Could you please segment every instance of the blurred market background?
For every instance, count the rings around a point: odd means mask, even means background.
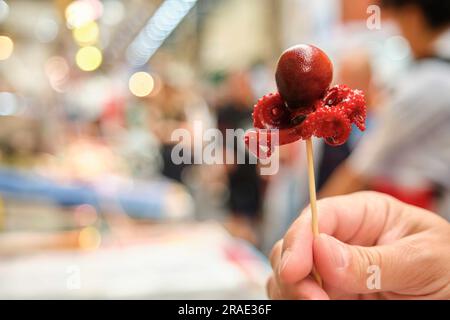
[[[335,64],[338,75],[350,85],[366,90],[371,100],[382,99],[384,88],[388,88],[410,57],[408,44],[387,21],[380,30],[370,30],[366,23],[370,1],[299,0],[10,0],[0,3],[0,298],[265,298],[264,285],[269,269],[265,256],[307,202],[306,179],[302,144],[293,144],[280,150],[281,168],[275,176],[259,176],[256,165],[174,165],[170,158],[172,147],[171,134],[176,127],[191,130],[194,121],[201,121],[203,128],[250,128],[251,109],[257,98],[275,89],[273,75],[277,57],[286,48],[297,43],[314,43],[329,53]]]

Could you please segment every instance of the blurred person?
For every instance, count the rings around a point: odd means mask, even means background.
[[[160,142],[161,149],[160,149],[163,167],[161,173],[168,178],[181,182],[182,178],[182,173],[186,166],[187,165],[175,165],[171,159],[171,154],[174,144],[170,139],[172,132],[177,128],[185,126],[186,121],[186,115],[183,109],[183,102],[181,98],[180,93],[177,88],[165,83],[159,93],[154,97],[150,97],[149,102],[149,124],[151,129]]]
[[[246,239],[254,243],[258,242],[255,226],[259,218],[262,196],[262,185],[256,164],[250,164],[248,152],[240,149],[237,139],[235,137],[233,153],[236,159],[238,152],[246,152],[246,164],[238,164],[226,165],[227,170],[229,197],[227,207],[231,214],[228,221],[227,225],[231,233],[236,236]],[[223,104],[217,106],[217,120],[219,129],[226,138],[226,129],[246,129],[251,127],[252,112],[252,108],[254,101],[254,97],[247,72],[234,72],[229,75],[226,81],[226,99]]]
[[[190,164],[175,164],[171,159],[173,147],[180,142],[171,140],[172,133],[177,129],[185,129],[189,131],[193,139],[198,139],[197,143],[202,143],[202,137],[195,136],[194,131],[195,122],[199,122],[204,130],[213,126],[213,120],[207,105],[195,88],[187,86],[173,85],[168,82],[165,82],[159,92],[154,96],[150,96],[148,102],[148,124],[150,129],[160,142],[162,162],[163,163],[162,174],[167,177],[176,181],[183,182],[183,174]],[[190,143],[193,149],[193,141],[183,141],[183,143]]]
[[[377,119],[378,126],[362,138],[361,142],[347,161],[338,168],[320,192],[322,197],[338,194],[344,194],[368,188],[390,194],[405,202],[433,210],[450,219],[450,95],[450,5],[449,1],[431,0],[382,0],[383,12],[388,13],[397,24],[410,45],[414,56],[414,61],[407,73],[400,78],[390,100]]]
[[[338,66],[338,74],[336,83],[344,83],[351,88],[362,90],[365,94],[366,103],[368,110],[366,125],[369,130],[372,126],[372,109],[374,105],[373,100],[374,93],[373,72],[371,62],[371,58],[369,54],[365,49],[356,47],[345,51],[339,61]],[[334,171],[342,162],[346,160],[356,146],[362,135],[361,130],[352,130],[350,137],[343,145],[337,147],[333,147],[323,142],[320,150],[320,158],[318,168],[318,175],[317,188],[320,190]]]
[[[274,247],[271,254],[273,274],[268,283],[268,294],[271,299],[306,299],[310,300],[349,299],[450,299],[450,224],[440,217],[420,208],[405,204],[389,196],[373,192],[361,192],[354,194],[324,199],[318,202],[319,221],[321,234],[315,239],[311,229],[311,212],[309,208],[294,222],[284,237]],[[314,264],[323,281],[322,288],[310,276]],[[372,269],[381,271],[378,280]]]

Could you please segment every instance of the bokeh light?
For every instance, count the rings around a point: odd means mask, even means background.
[[[79,226],[86,227],[94,224],[97,220],[97,212],[95,208],[91,205],[87,204],[82,204],[77,207],[74,212],[74,217],[76,221]]]
[[[95,70],[101,65],[103,57],[102,56],[102,52],[97,48],[93,46],[87,46],[89,47],[84,47],[79,49],[76,55],[76,63],[79,68],[84,71],[93,71]]]
[[[63,90],[63,86],[67,81],[70,69],[68,64],[66,60],[62,57],[58,56],[53,56],[48,59],[45,63],[44,68],[46,74],[49,80],[51,86],[55,91],[62,92]]]
[[[69,67],[66,61],[63,57],[57,56],[53,56],[47,60],[44,66],[45,71],[48,77],[54,81],[60,81],[64,79],[68,74],[69,70]]]
[[[98,249],[101,243],[101,235],[99,231],[94,227],[89,226],[84,228],[80,231],[78,239],[79,246],[81,249],[90,250]]]
[[[96,22],[92,21],[78,28],[73,29],[73,36],[75,40],[78,44],[82,46],[95,44],[98,40],[99,36],[99,28]]]
[[[56,21],[50,18],[44,17],[42,17],[38,19],[35,30],[34,30],[36,38],[42,43],[48,43],[52,41],[57,37],[59,29],[58,25]]]
[[[5,1],[1,0],[0,3],[0,22],[1,22],[5,21],[9,14],[9,7],[7,3]]]
[[[106,25],[112,26],[116,25],[123,20],[125,12],[125,10],[124,6],[122,2],[118,0],[111,0],[104,2],[104,8],[103,15],[101,21]]]
[[[5,60],[9,58],[12,54],[13,53],[14,45],[13,41],[9,37],[5,36],[0,36],[0,60]]]
[[[68,28],[79,28],[88,23],[95,20],[99,16],[94,7],[90,1],[86,1],[78,0],[73,2],[68,5],[65,11],[65,15]]]
[[[18,108],[18,103],[17,99],[15,95],[9,92],[0,92],[0,116],[10,116],[15,114]]]
[[[138,97],[144,97],[149,95],[152,91],[154,87],[154,80],[152,76],[148,73],[146,72],[136,72],[130,77],[129,82],[129,88],[132,94]]]

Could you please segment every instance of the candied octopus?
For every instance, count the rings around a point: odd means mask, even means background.
[[[344,85],[337,85],[330,87],[333,71],[332,63],[323,51],[316,47],[308,45],[299,45],[287,50],[280,58],[277,68],[276,77],[278,92],[265,95],[255,104],[253,114],[253,122],[254,128],[246,133],[245,141],[251,152],[260,157],[270,156],[274,146],[272,142],[278,141],[279,145],[289,144],[300,139],[307,140],[313,136],[323,138],[328,145],[337,146],[344,144],[350,136],[352,124],[356,125],[361,131],[365,131],[366,106],[363,92],[359,90],[353,90]]]

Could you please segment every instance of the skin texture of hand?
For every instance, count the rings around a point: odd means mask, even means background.
[[[267,284],[268,296],[273,299],[450,299],[450,223],[431,212],[405,204],[391,197],[373,192],[362,192],[354,194],[324,199],[318,202],[319,227],[321,235],[314,239],[311,229],[311,213],[308,207],[293,224],[284,237],[274,247],[270,256],[273,273]],[[316,283],[311,275],[313,264],[323,279],[323,289]],[[372,265],[379,270],[379,286],[368,285],[368,281],[374,274]]]

